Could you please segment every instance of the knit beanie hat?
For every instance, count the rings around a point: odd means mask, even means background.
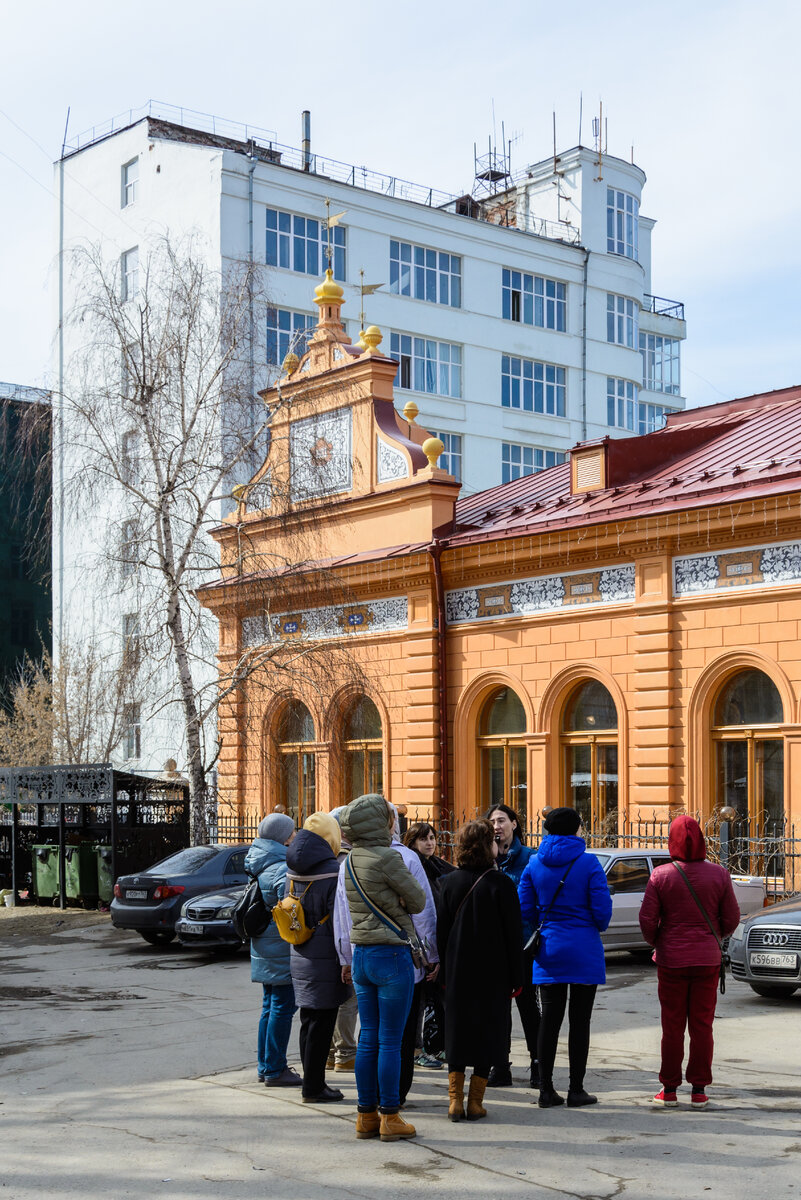
[[[341,846],[341,833],[339,823],[329,812],[315,812],[305,819],[303,828],[318,835],[328,843],[336,857],[340,852]]]
[[[571,807],[560,807],[552,810],[544,820],[544,829],[548,834],[561,835],[575,835],[581,824],[581,818],[577,810]]]
[[[285,814],[273,812],[262,819],[258,826],[257,835],[260,839],[271,840],[283,845],[287,842],[295,830],[295,824],[291,817]]]

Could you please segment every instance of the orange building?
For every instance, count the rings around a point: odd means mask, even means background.
[[[202,599],[220,618],[220,654],[227,668],[246,655],[275,656],[238,689],[222,719],[221,796],[241,818],[258,817],[281,802],[298,817],[375,789],[414,812],[463,819],[500,799],[531,820],[545,804],[575,804],[591,827],[612,835],[640,818],[663,820],[680,809],[709,818],[727,805],[758,822],[797,819],[801,773],[801,387],[672,415],[659,433],[576,446],[562,465],[461,500],[457,481],[436,466],[443,445],[415,423],[416,405],[394,410],[395,362],[380,353],[381,332],[371,326],[354,347],[339,322],[343,291],[329,278],[317,288],[320,323],[303,359],[287,358],[285,377],[263,396],[275,413],[266,464],[239,494],[238,510],[216,531],[222,554],[222,579],[202,589]]]

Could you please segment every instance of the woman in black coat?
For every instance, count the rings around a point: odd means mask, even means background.
[[[464,1117],[464,1086],[466,1065],[472,1065],[466,1114],[468,1121],[487,1116],[482,1102],[491,1065],[502,1060],[505,1053],[509,998],[520,991],[523,982],[522,923],[514,882],[496,869],[497,846],[491,824],[485,820],[470,822],[460,832],[456,850],[457,870],[441,881],[437,933],[438,946],[445,979],[445,1045],[449,1074],[449,1119],[457,1121]]]
[[[301,944],[291,946],[290,965],[296,1003],[300,1010],[300,1051],[303,1069],[302,1100],[309,1103],[326,1103],[343,1099],[343,1091],[327,1086],[325,1078],[326,1062],[340,1004],[349,998],[352,989],[342,982],[340,966],[334,942],[333,913],[339,871],[337,857],[340,847],[339,823],[327,813],[315,813],[310,816],[287,849],[287,895],[292,882],[295,896],[301,897],[306,926],[315,929],[310,939]]]

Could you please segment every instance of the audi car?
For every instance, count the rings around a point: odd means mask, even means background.
[[[234,908],[246,889],[242,886],[203,894],[185,902],[175,928],[178,938],[182,945],[199,948],[212,947],[249,947],[249,938],[243,942],[235,930],[232,919]]]
[[[192,898],[211,891],[248,884],[249,879],[244,870],[244,862],[249,845],[215,845],[188,847],[140,872],[120,877],[115,883],[111,909],[112,924],[117,928],[136,931],[151,945],[164,945],[173,941],[176,935],[175,927],[183,905]]]
[[[801,896],[770,907],[740,923],[730,939],[728,950],[731,961],[731,972],[734,979],[745,983],[760,996],[773,999],[789,998],[801,985]]]

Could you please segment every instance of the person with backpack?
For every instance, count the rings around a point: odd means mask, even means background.
[[[684,814],[675,817],[669,826],[668,845],[672,862],[655,868],[647,885],[638,917],[645,941],[654,946],[662,1027],[660,1089],[652,1099],[658,1107],[677,1107],[677,1090],[681,1083],[685,1030],[689,1026],[689,1054],[685,1076],[691,1087],[691,1110],[703,1110],[707,1105],[706,1087],[712,1082],[713,1027],[721,969],[722,940],[731,935],[741,918],[729,871],[706,860],[706,841],[698,821]]]
[[[290,967],[290,947],[281,937],[274,921],[270,922],[262,933],[251,938],[251,979],[263,986],[263,1005],[258,1030],[257,1069],[259,1081],[270,1087],[301,1087],[301,1078],[287,1063],[286,1054],[296,1005]],[[273,812],[260,821],[255,840],[245,859],[245,871],[258,880],[266,909],[269,913],[284,894],[287,865],[287,849],[295,835],[295,823],[287,814]]]
[[[292,894],[302,904],[303,920],[308,936],[290,945],[290,966],[296,1004],[300,1010],[300,1051],[303,1070],[302,1097],[304,1103],[329,1103],[343,1100],[343,1091],[328,1086],[325,1079],[326,1063],[339,1007],[352,993],[352,988],[343,982],[335,945],[332,918],[339,872],[337,860],[341,842],[340,827],[336,819],[328,813],[318,812],[309,816],[287,850],[286,896]]]

